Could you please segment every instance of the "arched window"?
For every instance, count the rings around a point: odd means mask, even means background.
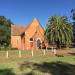
[[[37,48],[41,48],[41,42],[39,38],[36,42],[37,44]]]

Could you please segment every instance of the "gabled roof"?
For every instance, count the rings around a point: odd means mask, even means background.
[[[34,18],[31,24],[33,24],[40,25],[40,24],[37,18]]]
[[[34,18],[31,24],[32,25],[36,24],[35,25],[40,25],[42,27],[43,31],[44,29],[40,23],[39,22],[37,18]],[[37,26],[37,27],[38,27],[39,26]]]
[[[36,25],[37,31],[38,29],[39,24],[42,28],[44,30],[42,26],[36,18],[34,18],[31,24],[26,26],[13,25],[11,25],[11,35],[16,36],[14,35],[18,36],[25,32],[29,27],[31,25]],[[33,33],[33,35],[34,35],[34,34]]]
[[[26,31],[26,30],[29,26],[30,25],[26,26],[21,26],[15,25],[11,25],[11,35],[16,35],[16,36],[20,35]]]
[[[37,26],[36,31],[31,37],[32,39],[35,35],[36,37],[37,32],[41,32],[40,33],[43,37],[43,33],[42,35],[41,31],[39,31],[39,26]]]

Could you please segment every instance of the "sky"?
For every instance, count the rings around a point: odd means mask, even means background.
[[[40,24],[45,28],[46,24],[47,24],[48,20],[49,17],[55,15],[61,16],[65,15],[69,17],[71,16],[71,12],[70,12],[73,7],[75,10],[75,0],[0,0],[0,16],[4,16],[9,19],[15,24],[20,25],[27,25],[31,23],[35,17],[39,20]]]

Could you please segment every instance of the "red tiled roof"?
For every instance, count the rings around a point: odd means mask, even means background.
[[[29,26],[30,25],[26,26],[21,26],[15,25],[11,25],[11,35],[15,35],[18,36],[22,34],[22,33],[26,31],[26,30]]]

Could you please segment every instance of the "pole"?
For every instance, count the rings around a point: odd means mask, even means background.
[[[33,48],[31,52],[31,53],[33,57]]]
[[[53,47],[50,48],[52,48],[52,52],[54,52]]]
[[[8,54],[8,51],[6,51],[6,56],[7,60],[9,56]]]
[[[44,56],[46,52],[44,51],[46,50],[43,50]]]
[[[54,55],[56,55],[56,49],[54,47]]]
[[[21,50],[19,50],[19,58],[23,57],[21,55]]]

